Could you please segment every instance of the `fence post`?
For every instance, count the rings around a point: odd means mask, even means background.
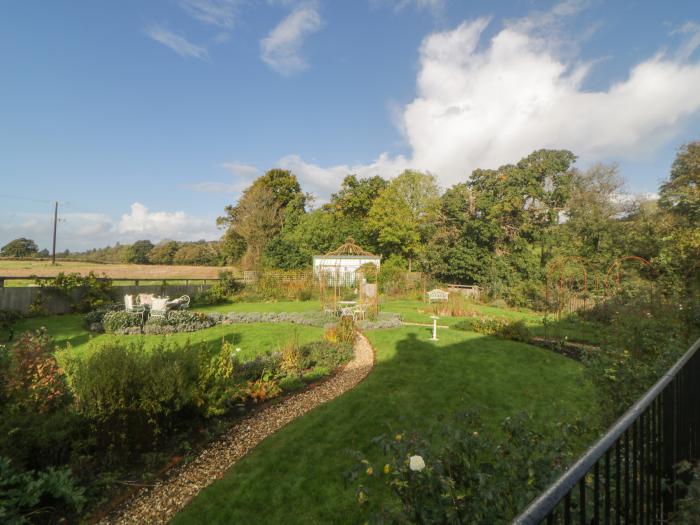
[[[677,417],[676,408],[676,380],[675,377],[663,392],[663,408],[662,412],[663,420],[662,440],[663,456],[663,463],[662,474],[668,485],[664,491],[663,498],[663,511],[662,515],[667,518],[674,509],[675,497],[675,484],[676,476],[674,466],[676,462],[676,421]]]

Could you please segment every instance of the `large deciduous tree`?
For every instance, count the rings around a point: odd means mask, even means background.
[[[218,218],[217,224],[230,230],[224,238],[227,249],[234,252],[245,244],[245,253],[242,260],[243,266],[247,268],[258,268],[261,264],[264,251],[269,242],[279,234],[286,220],[295,220],[298,215],[303,214],[307,198],[302,192],[296,177],[287,170],[273,169],[257,179],[250,187],[245,190],[235,206],[229,206],[225,208],[226,215]]]
[[[435,222],[439,212],[440,194],[435,176],[411,170],[407,170],[387,184],[373,203],[368,216],[368,228],[375,233],[381,252],[387,255],[391,253],[401,254],[410,260],[423,253],[427,242],[435,231]]]
[[[0,249],[0,255],[7,257],[29,257],[35,255],[38,251],[38,247],[34,240],[24,238],[18,238],[11,241]]]
[[[153,250],[154,246],[150,240],[138,240],[127,249],[124,255],[124,262],[135,264],[145,264],[149,263],[149,253]]]
[[[700,140],[686,144],[679,149],[677,156],[673,163],[668,181],[664,182],[660,188],[660,206],[696,226],[700,223]]]

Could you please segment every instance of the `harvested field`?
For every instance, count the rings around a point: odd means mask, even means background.
[[[61,272],[87,274],[91,271],[115,279],[150,279],[154,280],[163,279],[213,279],[218,277],[219,272],[227,269],[237,275],[240,273],[237,268],[229,267],[194,266],[145,265],[129,264],[105,264],[91,262],[57,261],[56,266],[47,260],[30,261],[26,260],[5,260],[0,260],[0,276],[9,277],[54,276]]]

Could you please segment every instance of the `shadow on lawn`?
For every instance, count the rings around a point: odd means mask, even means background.
[[[372,441],[377,435],[416,431],[439,436],[447,418],[471,409],[479,410],[486,430],[498,434],[504,419],[524,411],[531,414],[533,424],[546,436],[555,436],[557,422],[571,422],[587,413],[592,420],[595,412],[595,396],[582,379],[581,365],[550,351],[522,343],[450,329],[439,329],[437,342],[431,341],[431,328],[406,325],[401,328],[370,331],[365,334],[376,349],[376,364],[370,375],[353,389],[297,419],[266,440],[190,503],[172,522],[178,525],[200,523],[249,523],[254,521],[273,524],[340,523],[362,523],[366,518],[354,499],[354,491],[344,485],[342,474],[353,465],[354,457],[349,451],[358,451],[372,461],[381,459]],[[591,436],[582,436],[577,448],[584,449]],[[294,502],[294,512],[290,513],[289,502]]]

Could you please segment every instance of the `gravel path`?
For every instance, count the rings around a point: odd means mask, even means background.
[[[365,336],[360,333],[354,347],[354,358],[334,376],[314,387],[292,395],[283,401],[265,408],[236,424],[223,436],[211,444],[196,458],[180,468],[175,468],[171,474],[151,488],[144,488],[122,506],[99,523],[104,524],[165,524],[204,488],[223,476],[230,467],[267,437],[281,429],[285,425],[319,405],[330,400],[351,389],[368,375],[374,364],[374,351]]]

